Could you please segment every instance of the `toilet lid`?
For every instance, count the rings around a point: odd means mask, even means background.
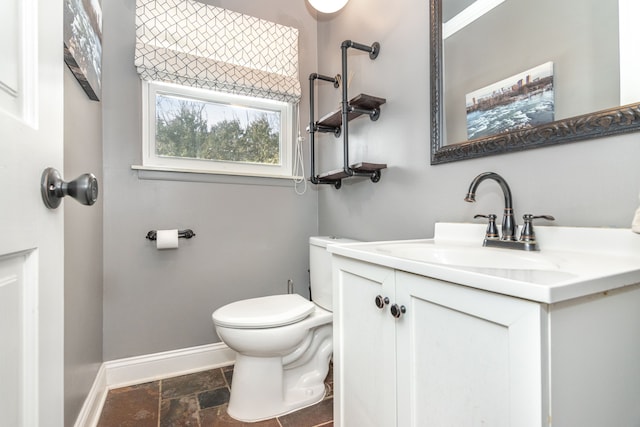
[[[308,300],[297,294],[287,294],[285,295],[277,295],[243,300],[228,304],[216,310],[212,316],[215,323],[220,326],[232,328],[267,328],[288,325],[303,319],[313,312],[315,308],[315,304]]]

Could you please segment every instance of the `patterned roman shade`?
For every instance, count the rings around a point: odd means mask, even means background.
[[[298,74],[298,30],[293,28],[191,0],[136,0],[136,38],[135,65],[141,78],[145,80],[162,81],[232,93],[297,103],[302,96]]]

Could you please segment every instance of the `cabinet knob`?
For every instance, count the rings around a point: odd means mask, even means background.
[[[375,298],[375,304],[379,309],[383,309],[385,305],[389,303],[389,301],[388,297],[382,297],[381,295],[377,295]]]
[[[400,318],[402,314],[406,313],[406,308],[404,305],[400,306],[396,305],[398,304],[393,304],[390,308],[390,312],[393,317],[397,319],[398,318]]]

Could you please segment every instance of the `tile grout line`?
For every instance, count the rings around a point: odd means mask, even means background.
[[[158,427],[160,427],[161,423],[161,412],[162,392],[162,380],[161,378],[158,382],[158,388],[159,392],[158,399],[158,406],[157,413],[158,423]]]
[[[198,427],[202,427],[201,414],[201,412],[203,409],[200,404],[199,393],[195,393],[195,396],[198,409]],[[227,388],[229,388],[229,386],[225,375],[224,370],[221,366],[221,368],[215,368],[220,371],[220,373],[225,383]],[[208,408],[203,408],[206,409]]]
[[[200,403],[199,394],[200,393],[196,392],[194,394],[196,402],[197,412],[197,425],[198,427],[202,427],[201,418],[201,413],[200,413],[202,409]]]
[[[198,427],[202,427],[201,418],[201,413],[200,413],[202,409],[200,403],[199,394],[200,394],[197,390],[195,393],[194,391],[194,396],[196,403],[197,411],[197,425]]]
[[[224,380],[226,385],[230,392],[231,388],[231,385],[229,383],[225,374],[225,372],[224,368],[220,368]]]

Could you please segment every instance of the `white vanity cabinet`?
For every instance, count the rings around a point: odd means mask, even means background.
[[[406,306],[406,312],[396,321],[397,426],[541,426],[541,342],[542,320],[540,304],[482,291],[402,272],[396,272],[396,286],[395,303]]]
[[[474,426],[508,427],[549,426],[569,427],[640,426],[640,289],[638,285],[552,304],[543,303],[460,285],[334,254],[334,423],[341,427]],[[403,311],[397,319],[389,312],[394,304]],[[376,296],[389,299],[382,309],[376,306]]]
[[[395,270],[369,264],[365,265],[351,260],[334,257],[334,366],[334,418],[334,423],[339,426],[382,426],[387,427],[396,425],[396,343],[395,322],[388,312],[388,308],[381,310],[376,307],[375,300],[377,296],[386,296],[391,302],[395,296]]]

